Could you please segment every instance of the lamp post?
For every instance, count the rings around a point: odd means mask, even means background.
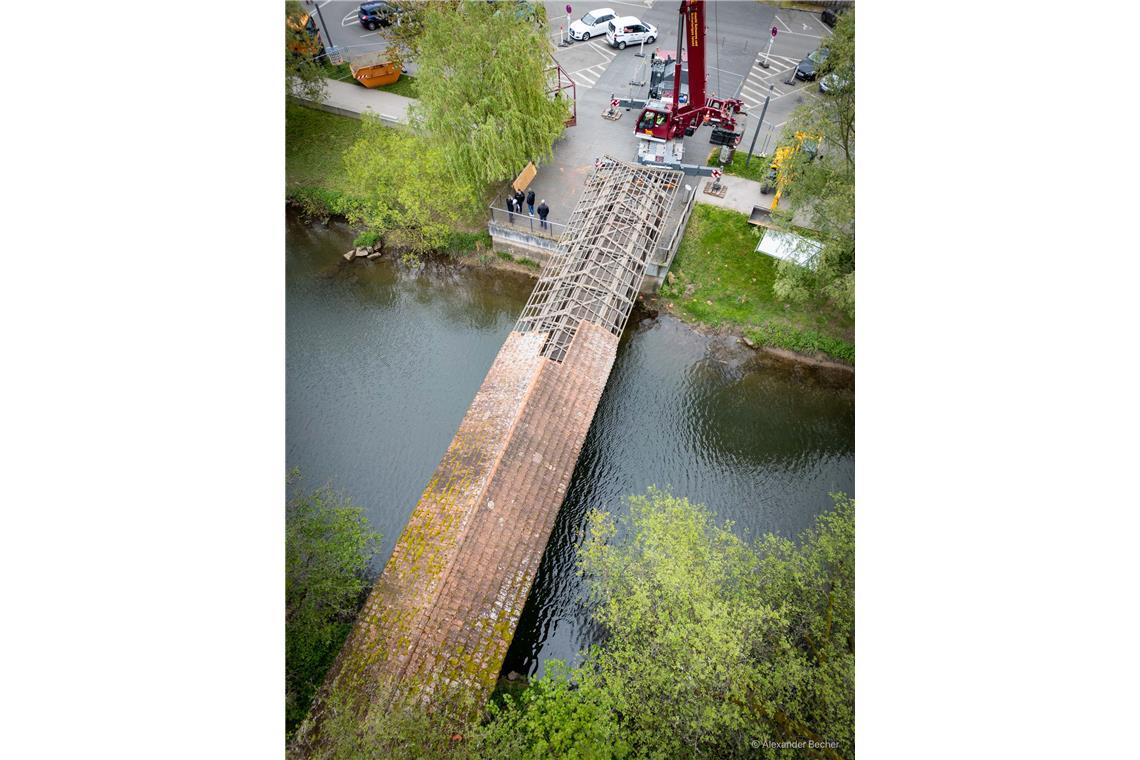
[[[772,90],[774,89],[774,85],[770,84],[769,89],[763,107],[762,112],[753,137],[745,164],[746,169],[749,166],[756,140],[762,124],[771,98]]]

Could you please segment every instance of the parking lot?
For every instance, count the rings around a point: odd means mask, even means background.
[[[633,128],[636,112],[624,113],[617,123],[600,118],[612,97],[645,99],[648,88],[648,64],[652,50],[676,52],[679,3],[674,0],[644,0],[640,2],[601,1],[589,5],[572,3],[574,20],[597,8],[611,7],[619,16],[634,16],[657,27],[657,41],[642,51],[634,45],[620,51],[610,47],[603,36],[559,47],[560,27],[567,26],[564,2],[545,2],[555,58],[576,84],[577,125],[568,129],[556,144],[554,159],[542,165],[533,186],[537,193],[547,199],[553,221],[563,221],[576,203],[595,158],[608,154],[623,160],[635,160],[638,145]],[[798,61],[825,42],[832,32],[819,19],[818,13],[781,9],[755,2],[711,2],[705,3],[707,94],[725,97],[738,97],[745,102],[747,117],[737,122],[746,132],[738,150],[747,151],[756,134],[755,154],[771,154],[781,130],[795,108],[809,98],[819,97],[817,82],[785,83]],[[352,56],[385,48],[384,29],[372,32],[362,28],[356,18],[358,3],[326,0],[317,3],[333,42]],[[702,129],[685,141],[684,162],[703,165],[711,149],[708,129]],[[755,129],[770,84],[773,96],[759,134]],[[760,66],[774,25],[777,29],[766,68]]]

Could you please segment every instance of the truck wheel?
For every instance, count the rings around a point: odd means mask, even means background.
[[[623,51],[626,47],[626,42],[623,40],[618,43],[618,49]]]

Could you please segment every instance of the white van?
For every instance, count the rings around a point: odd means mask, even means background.
[[[642,22],[635,17],[628,16],[613,19],[609,23],[606,35],[608,43],[613,47],[624,50],[628,44],[651,44],[657,40],[657,29],[654,25]]]

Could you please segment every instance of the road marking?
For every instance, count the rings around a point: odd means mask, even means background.
[[[608,51],[600,47],[592,40],[586,43],[590,47],[601,54],[605,59],[607,63],[617,56],[617,51],[610,50]]]
[[[774,16],[775,21],[782,25],[787,32],[791,33],[792,31],[790,27],[778,16]]]
[[[346,15],[342,20],[342,27],[346,27],[355,24],[359,24],[359,19],[358,14],[355,10]]]
[[[746,85],[742,87],[742,92],[746,92],[750,94],[752,98],[757,100],[758,102],[763,100],[766,96],[766,92],[759,92]],[[777,92],[774,89],[773,92]]]
[[[589,77],[584,74],[582,70],[569,75],[571,79],[585,87],[591,88],[596,84],[596,80]]]

